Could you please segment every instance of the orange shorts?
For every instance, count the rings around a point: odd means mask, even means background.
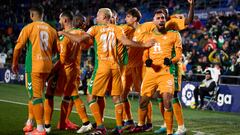
[[[50,73],[25,73],[26,83],[26,87],[28,91],[29,98],[32,99],[33,97],[36,98],[42,98],[42,93],[43,93],[46,80],[49,74]]]
[[[138,92],[140,92],[141,88],[142,78],[142,66],[137,66],[139,67],[127,67],[123,75],[122,74],[123,88],[123,93],[121,93],[127,95],[131,89],[132,85],[133,86],[135,91]]]
[[[170,74],[170,72],[167,74],[163,74],[159,72],[155,72],[152,67],[148,67],[147,66],[146,71],[142,84],[141,89],[141,96],[146,96],[151,97],[157,89],[158,90],[160,91],[160,94],[165,93],[169,93],[173,94],[174,92],[174,80],[173,75]]]
[[[48,81],[48,85],[46,93],[47,95],[58,96],[74,96],[78,95],[78,88],[80,81],[80,75],[76,74],[67,73],[64,71],[60,70],[59,72],[50,77],[50,79]]]
[[[119,68],[112,68],[110,64],[106,62],[101,62],[96,66],[95,66],[93,74],[90,82],[88,86],[88,93],[94,96],[98,96],[102,97],[105,96],[106,91],[109,89],[110,94],[113,96],[117,96],[121,95],[122,91],[122,86],[121,73]],[[111,88],[108,87],[112,86],[111,87]],[[109,84],[110,83],[112,84]]]

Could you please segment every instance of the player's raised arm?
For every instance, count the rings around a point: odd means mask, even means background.
[[[185,25],[187,25],[191,23],[192,23],[194,15],[194,4],[195,4],[194,0],[188,0],[189,5],[190,4],[188,16],[185,20]]]
[[[131,40],[126,37],[122,29],[120,27],[116,33],[116,35],[118,40],[124,45],[132,47],[141,47],[145,48],[149,47],[154,46],[155,40],[151,39],[148,41],[144,43],[141,43],[134,41]]]
[[[61,36],[59,35],[63,35],[69,38],[71,41],[79,43],[83,41],[88,40],[91,38],[92,38],[90,34],[89,36],[89,34],[84,32],[81,36],[77,35],[78,34],[73,34],[66,32],[62,31],[58,31],[58,35]]]

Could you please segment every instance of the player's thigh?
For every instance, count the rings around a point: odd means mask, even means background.
[[[42,95],[44,88],[46,80],[49,74],[47,73],[31,73],[32,82],[33,96],[34,97],[38,98],[42,98]]]
[[[104,96],[108,87],[109,81],[111,76],[111,72],[110,68],[106,67],[102,66],[104,67],[99,66],[97,70],[96,68],[93,73],[92,77],[88,86],[88,93],[95,96]]]
[[[126,73],[122,75],[122,81],[123,89],[123,93],[122,94],[126,96],[126,94],[127,96],[129,92],[133,83],[132,77],[132,73],[131,68],[126,68],[125,72]]]
[[[158,90],[160,90],[160,94],[164,93],[168,93],[173,94],[174,92],[174,79],[173,75],[169,74],[164,75],[159,76],[158,80],[157,78],[158,83],[157,81],[158,85]]]
[[[133,68],[132,73],[133,83],[135,90],[135,91],[140,92],[141,88],[142,78],[142,73],[141,75],[142,71],[142,67],[140,66],[138,67]]]
[[[112,96],[118,96],[122,94],[123,90],[121,75],[121,73],[119,69],[111,69],[112,84],[112,88],[111,93]]]
[[[156,80],[156,76],[154,75],[153,75],[152,71],[148,71],[146,70],[145,76],[142,83],[141,88],[141,96],[145,96],[150,97],[153,95],[156,90],[157,86]]]

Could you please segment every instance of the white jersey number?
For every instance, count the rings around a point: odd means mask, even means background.
[[[103,52],[106,52],[111,51],[114,46],[116,41],[115,40],[115,36],[114,32],[110,32],[107,34],[102,34],[100,37],[100,39],[103,43],[103,49],[102,47]]]
[[[48,44],[49,46],[48,42],[49,44],[49,34],[45,31],[40,31],[40,46],[43,51],[46,51],[48,48]]]

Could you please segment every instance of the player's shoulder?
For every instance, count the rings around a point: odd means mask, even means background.
[[[180,34],[179,31],[175,30],[167,30],[168,33],[173,34]]]
[[[148,26],[155,26],[155,24],[154,23],[150,21],[151,22],[147,22],[140,24],[141,27]]]

